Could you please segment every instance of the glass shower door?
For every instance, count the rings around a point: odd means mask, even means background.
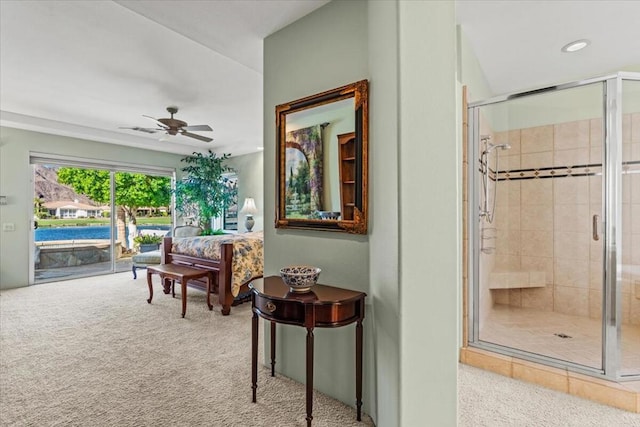
[[[475,273],[480,283],[474,294],[474,306],[479,327],[474,331],[476,340],[490,346],[508,347],[513,353],[558,360],[602,370],[603,243],[601,226],[603,219],[603,83],[599,82],[479,106],[475,115],[477,143],[475,148],[477,220],[479,230],[475,250],[479,254]]]
[[[640,375],[640,81],[633,81],[627,80],[622,83],[622,210],[622,231],[621,292],[620,296],[621,302],[621,375]]]

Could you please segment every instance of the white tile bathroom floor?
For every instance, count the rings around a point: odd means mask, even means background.
[[[595,368],[601,368],[602,338],[602,328],[600,320],[532,309],[512,307],[504,305],[495,305],[480,328],[480,340],[489,342],[571,362]],[[624,373],[640,374],[640,326],[624,324],[622,328],[622,366]],[[555,334],[561,334],[569,337],[563,338]]]

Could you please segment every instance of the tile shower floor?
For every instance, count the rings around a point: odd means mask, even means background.
[[[497,344],[596,368],[601,368],[602,329],[600,320],[532,309],[511,307],[504,305],[496,305],[480,327],[480,340]],[[640,327],[626,324],[622,328],[622,365],[624,373],[640,373]]]

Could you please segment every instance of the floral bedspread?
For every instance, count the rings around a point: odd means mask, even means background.
[[[226,243],[233,243],[232,278],[231,288],[233,296],[237,296],[242,285],[252,279],[263,275],[263,243],[264,239],[262,231],[255,232],[221,235],[174,238],[172,242],[172,252],[174,253],[215,260],[220,260],[221,254],[221,244]]]

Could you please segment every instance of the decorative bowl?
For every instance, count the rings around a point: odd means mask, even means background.
[[[322,269],[316,267],[303,265],[298,265],[296,266],[290,266],[282,268],[280,272],[281,277],[285,284],[287,284],[292,292],[308,292],[316,283]]]
[[[341,212],[323,211],[319,211],[320,218],[324,220],[339,220]]]

